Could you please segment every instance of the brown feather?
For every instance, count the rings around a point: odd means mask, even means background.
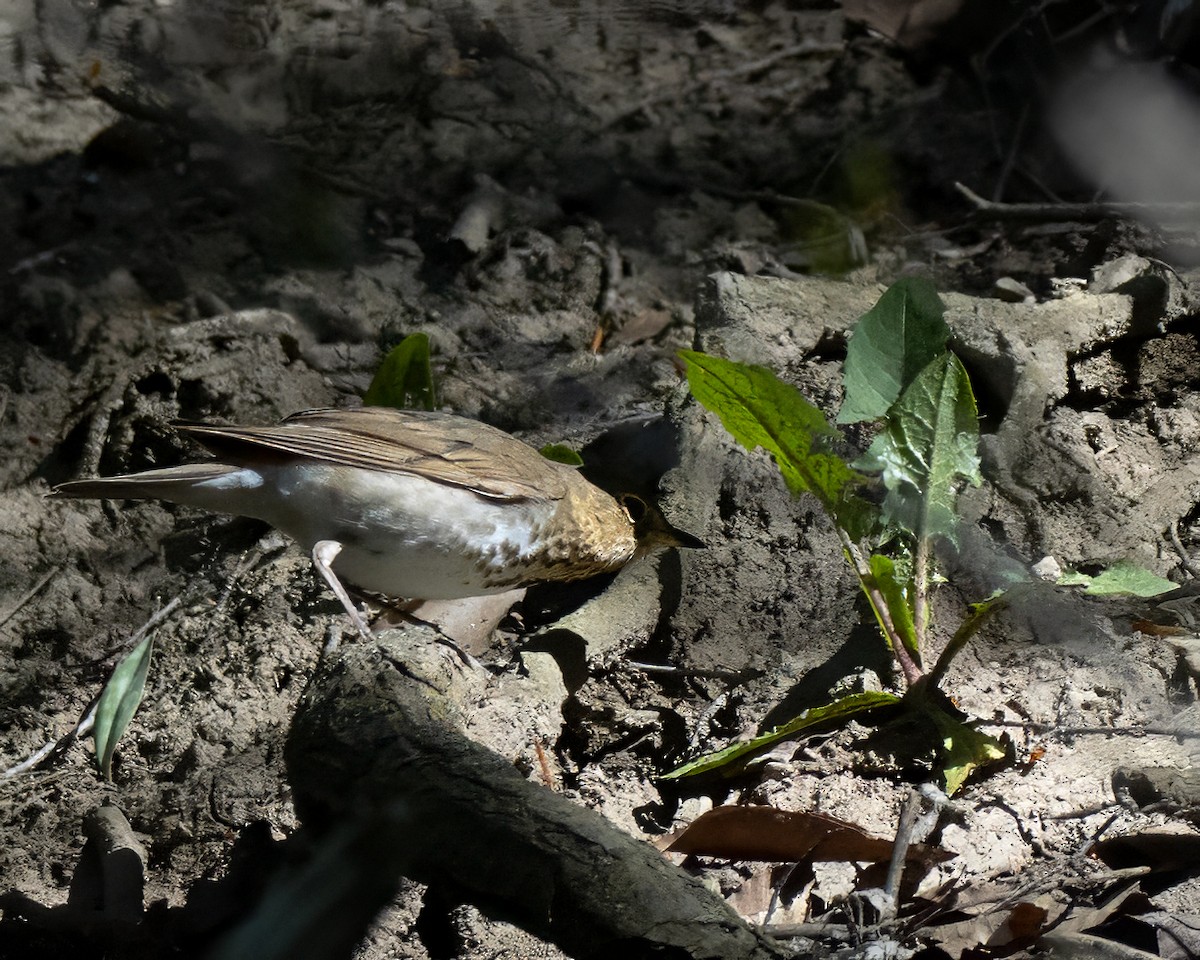
[[[436,412],[405,411],[382,407],[366,407],[352,410],[322,409],[303,411],[270,426],[227,426],[186,422],[175,424],[179,430],[195,439],[223,460],[250,465],[258,458],[278,456],[306,458],[354,467],[403,473],[466,489],[494,500],[557,499],[564,497],[569,483],[563,472],[572,469],[543,458],[532,447],[486,424]]]

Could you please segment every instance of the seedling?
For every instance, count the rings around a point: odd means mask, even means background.
[[[435,391],[431,366],[429,337],[423,333],[415,333],[407,336],[386,354],[363,398],[364,405],[393,407],[399,409],[419,409],[431,411],[436,408]]]
[[[152,655],[152,636],[148,634],[132,651],[121,660],[103,689],[97,703],[93,731],[97,765],[105,780],[112,780],[112,762],[116,747],[142,700]]]
[[[945,789],[953,794],[976,768],[1005,757],[1003,744],[957,716],[937,689],[951,662],[974,634],[1007,603],[1002,593],[973,605],[930,668],[925,665],[930,639],[930,593],[936,578],[934,548],[939,540],[957,543],[957,498],[964,484],[980,484],[978,410],[967,372],[947,345],[949,334],[942,301],[929,281],[905,278],[889,288],[853,330],[844,367],[845,398],[837,423],[875,422],[879,430],[866,454],[850,463],[833,451],[829,442],[839,436],[819,409],[768,369],[683,350],[691,392],[747,448],[763,447],[772,455],[793,495],[812,494],[831,519],[844,551],[896,661],[907,692],[902,697],[888,692],[856,693],[815,708],[755,738],[687,763],[666,776],[676,778],[718,769],[818,724],[841,721],[885,707],[924,719],[937,733]],[[881,482],[884,493],[879,506],[863,498],[868,486]],[[1128,570],[1111,585],[1128,593]],[[1092,587],[1110,585],[1098,577]]]

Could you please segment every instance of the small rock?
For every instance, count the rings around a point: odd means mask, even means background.
[[[994,297],[1003,301],[1013,303],[1035,303],[1036,297],[1031,289],[1019,281],[1010,277],[1001,277],[994,282],[992,292]]]
[[[1039,579],[1050,582],[1056,582],[1061,578],[1063,570],[1057,560],[1052,556],[1045,556],[1031,566],[1030,570],[1033,575]]]

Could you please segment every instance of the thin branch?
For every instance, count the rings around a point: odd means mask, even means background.
[[[881,918],[881,922],[891,921],[899,914],[901,892],[901,883],[908,856],[908,851],[913,843],[922,840],[933,826],[927,823],[921,830],[921,835],[917,835],[922,816],[929,806],[936,810],[947,802],[945,795],[926,787],[912,789],[904,804],[897,826],[891,861],[883,890],[890,913]]]
[[[1200,202],[1119,202],[1113,201],[1089,203],[1010,203],[987,200],[960,182],[955,182],[954,188],[975,207],[975,214],[981,218],[1000,221],[1048,222],[1077,221],[1093,222],[1115,217],[1130,219],[1181,220],[1200,218]]]
[[[94,724],[96,709],[99,695],[90,704],[86,713],[70,732],[59,738],[44,745],[24,760],[0,772],[0,779],[11,779],[33,769],[49,756],[65,751],[77,738],[85,736],[90,732]],[[123,649],[132,649],[145,637],[147,633],[165,620],[180,606],[182,599],[177,596],[165,606],[153,614],[123,645]]]
[[[1153,725],[1142,726],[1138,725],[1124,726],[1097,725],[1093,726],[1065,726],[1058,723],[1046,722],[988,719],[979,721],[982,726],[1018,729],[1034,733],[1053,733],[1064,737],[1090,735],[1108,736],[1121,735],[1140,738],[1148,736],[1163,736],[1181,739],[1200,739],[1200,730],[1191,730],[1180,727],[1168,727]]]
[[[33,769],[51,754],[64,752],[75,740],[88,734],[94,725],[97,704],[99,700],[98,695],[90,704],[86,713],[71,731],[56,740],[46,743],[23,761],[0,772],[0,779],[12,779]]]
[[[1178,532],[1178,522],[1173,519],[1170,523],[1168,530],[1170,541],[1180,558],[1182,567],[1193,579],[1200,579],[1200,571],[1183,545]]]
[[[15,604],[5,613],[0,618],[0,628],[2,628],[62,570],[62,565],[57,565],[47,572],[39,581],[17,600]]]
[[[601,129],[608,129],[630,117],[659,105],[671,102],[702,90],[715,83],[744,78],[769,69],[783,60],[799,56],[837,54],[845,50],[844,42],[824,43],[810,40],[784,48],[769,55],[731,69],[701,74],[694,82],[650,96],[612,115],[603,122]]]

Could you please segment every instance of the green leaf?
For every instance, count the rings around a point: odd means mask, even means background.
[[[1178,585],[1128,561],[1118,561],[1094,577],[1072,571],[1063,574],[1058,581],[1058,585],[1084,585],[1086,594],[1096,596],[1110,596],[1129,595],[1145,598],[1153,597],[1178,589]]]
[[[882,470],[886,494],[883,506],[884,521],[894,522],[920,539],[943,535],[955,543],[957,487],[962,479],[977,485],[981,482],[978,453],[979,435],[977,409],[967,373],[956,356],[948,352],[936,358],[923,369],[890,410],[884,428],[858,466]]]
[[[117,665],[97,701],[93,730],[97,764],[105,780],[111,780],[111,764],[117,743],[125,731],[142,699],[152,654],[152,637],[147,636]]]
[[[793,494],[809,492],[816,496],[826,511],[839,522],[856,523],[865,506],[851,491],[864,479],[839,456],[819,449],[817,441],[836,434],[821,412],[794,387],[782,381],[768,368],[743,364],[693,351],[680,351],[680,356],[686,361],[689,386],[698,401],[718,416],[731,435],[750,450],[761,446],[773,456]]]
[[[871,691],[850,695],[825,706],[808,709],[792,720],[750,740],[735,744],[716,752],[699,757],[664,775],[662,779],[673,779],[696,775],[728,767],[741,758],[761,750],[781,740],[794,736],[808,728],[827,722],[847,719],[852,716],[882,707],[894,707],[901,703],[900,698],[887,692]]]
[[[406,337],[386,355],[375,375],[364,397],[364,404],[370,406],[385,406],[400,409],[415,409],[434,410],[435,400],[430,355],[429,337],[423,333],[415,333]]]
[[[910,576],[901,574],[895,562],[887,556],[875,554],[869,558],[869,569],[875,585],[884,599],[894,627],[904,645],[919,663],[920,652],[914,624],[910,599],[913,588]],[[880,628],[886,638],[890,636],[876,610]],[[868,592],[868,597],[874,608],[874,602]]]
[[[570,466],[578,467],[583,465],[584,461],[577,451],[565,444],[547,444],[540,449],[541,455],[547,459]]]
[[[845,399],[837,418],[838,423],[851,423],[883,417],[921,370],[945,350],[949,329],[943,318],[945,307],[931,282],[919,278],[906,278],[894,283],[857,323],[849,343],[844,368]]]
[[[934,705],[929,705],[925,712],[937,728],[942,741],[944,789],[948,795],[953,795],[977,768],[1001,760],[1007,755],[1000,741],[957,719]]]

